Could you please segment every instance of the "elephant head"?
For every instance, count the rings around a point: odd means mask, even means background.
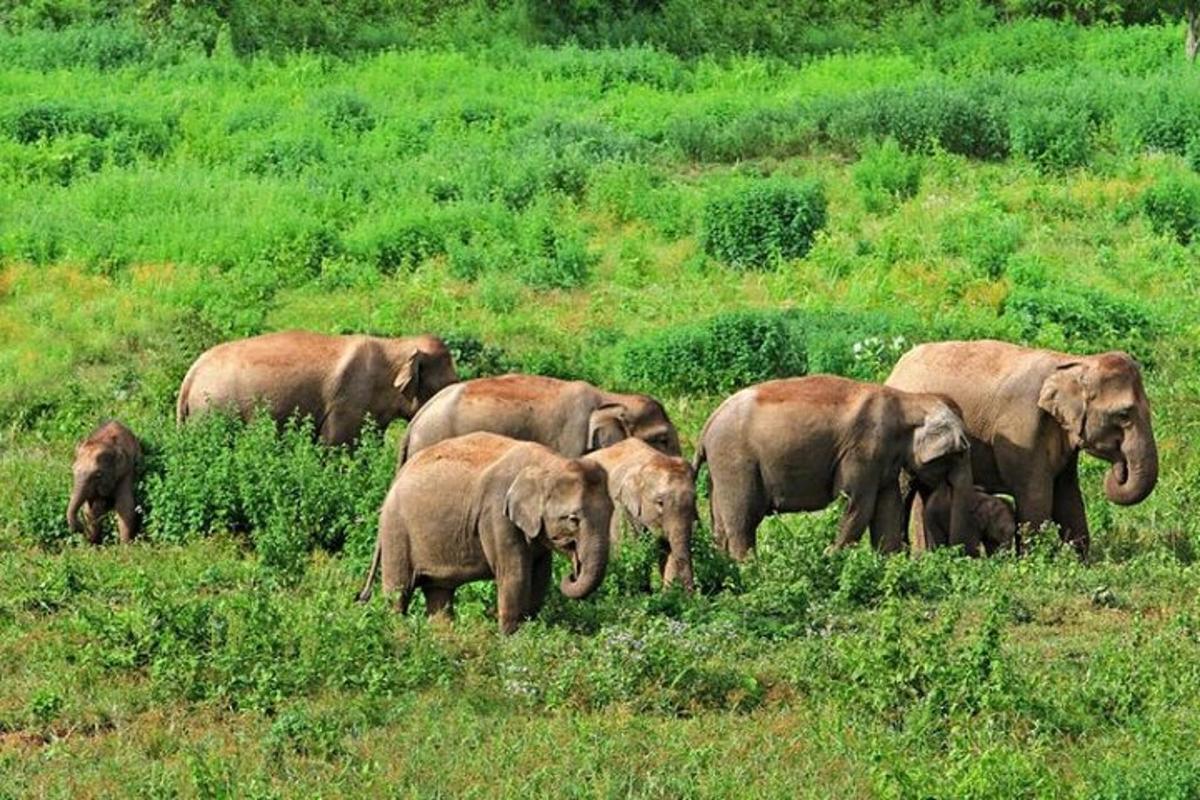
[[[690,592],[693,588],[693,574],[691,554],[691,537],[697,520],[696,499],[693,474],[690,466],[680,459],[665,459],[661,457],[627,474],[616,491],[622,506],[628,510],[638,525],[661,532],[670,549],[663,571],[663,584],[669,586],[677,582]]]
[[[971,505],[971,516],[975,527],[979,534],[986,553],[991,555],[1001,550],[1010,548],[1016,540],[1017,521],[1012,504],[1008,501],[977,488],[974,493]]]
[[[397,415],[410,420],[422,406],[445,386],[458,382],[458,378],[450,351],[441,339],[431,336],[419,338],[416,348],[408,340],[396,340],[388,358],[396,372],[392,384],[397,391]]]
[[[120,466],[120,456],[113,450],[84,443],[77,448],[73,471],[73,486],[66,514],[66,521],[72,531],[79,531],[82,527],[79,521],[79,512],[83,503],[91,499],[111,495],[115,487]]]
[[[589,451],[609,446],[629,437],[641,439],[666,455],[678,457],[681,453],[678,434],[661,403],[648,395],[611,395],[590,414],[588,423],[587,446]]]
[[[960,414],[946,402],[939,398],[925,404],[921,421],[913,429],[910,449],[906,458],[906,466],[923,483],[930,486],[946,485],[951,493],[950,524],[949,535],[951,544],[962,545],[968,554],[977,555],[979,534],[974,528],[971,517],[971,501],[974,494],[974,485],[970,459],[970,443]]]
[[[1053,417],[1062,428],[1072,449],[1084,451],[1113,464],[1105,478],[1105,493],[1109,500],[1120,505],[1131,505],[1143,501],[1155,487],[1158,475],[1158,456],[1151,424],[1149,402],[1144,390],[1139,365],[1131,358],[1120,351],[1074,360],[1062,364],[1042,382],[1038,406]]]
[[[571,459],[562,470],[533,465],[521,469],[505,495],[505,514],[524,534],[530,543],[542,539],[549,546],[571,559],[572,571],[560,584],[561,593],[572,599],[584,598],[599,586],[606,572],[610,550],[609,527],[613,508],[607,490],[605,469],[595,464]]]

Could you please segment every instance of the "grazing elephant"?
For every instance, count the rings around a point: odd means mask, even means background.
[[[433,336],[394,338],[326,335],[303,331],[289,331],[267,334],[220,344],[203,353],[190,368],[180,388],[176,418],[180,422],[215,407],[231,410],[246,420],[260,404],[281,424],[296,412],[313,418],[320,440],[333,446],[355,441],[368,414],[383,428],[398,417],[409,419],[438,391],[457,380],[451,354],[442,340]]]
[[[134,489],[137,471],[142,463],[142,449],[138,439],[129,428],[117,421],[110,421],[101,425],[77,446],[73,469],[73,486],[66,514],[67,523],[71,530],[77,532],[84,529],[89,543],[101,544],[100,519],[111,509],[117,514],[119,538],[122,543],[129,543],[137,531],[138,523]],[[80,509],[84,512],[84,523],[80,523]]]
[[[572,572],[559,584],[564,596],[581,599],[599,587],[607,567],[610,546],[608,535],[613,506],[609,497],[604,469],[595,463],[562,457],[543,446],[481,431],[441,442],[414,456],[397,474],[382,507],[375,556],[359,601],[369,600],[376,570],[381,567],[384,592],[399,592],[397,609],[404,614],[414,588],[423,589],[429,614],[452,613],[455,589],[466,582],[494,578],[497,584],[500,631],[511,634],[522,621],[539,613],[551,576],[552,552],[557,551],[572,559]]]
[[[1013,495],[1018,523],[1038,527],[1049,520],[1058,524],[1064,538],[1086,557],[1090,537],[1076,470],[1081,450],[1111,463],[1104,486],[1108,499],[1120,505],[1137,504],[1150,494],[1157,481],[1158,461],[1149,405],[1137,362],[1121,351],[1082,357],[995,341],[959,341],[920,345],[903,355],[886,384],[907,391],[936,392],[952,398],[960,407],[971,443],[973,476],[987,492]]]
[[[1017,529],[1016,517],[1012,504],[1006,499],[987,493],[976,487],[971,494],[968,506],[970,523],[986,553],[990,555],[1014,545]],[[921,552],[948,545],[950,541],[949,531],[952,493],[945,483],[925,498],[916,495],[913,505],[913,529],[909,544],[913,553]]]
[[[697,516],[694,478],[690,465],[682,458],[665,455],[639,439],[631,438],[588,454],[583,460],[595,462],[604,468],[608,476],[608,489],[615,508],[622,507],[637,527],[656,531],[661,544],[660,571],[664,587],[677,583],[690,593],[694,587],[691,551],[691,539]],[[622,512],[613,512],[610,540],[615,548],[620,543]]]
[[[681,456],[678,435],[660,402],[646,395],[608,393],[584,381],[566,381],[540,376],[511,374],[467,381],[442,391],[426,405],[411,423],[400,449],[399,464],[436,442],[475,431],[487,431],[542,444],[565,456],[574,458],[629,437],[642,439],[668,455]]]
[[[933,395],[908,393],[830,375],[770,381],[744,389],[724,401],[707,421],[700,438],[694,470],[707,460],[710,474],[712,527],[717,544],[739,561],[755,546],[757,526],[768,513],[822,510],[841,493],[849,498],[834,547],[840,549],[858,541],[868,525],[876,548],[887,553],[902,548],[906,517],[899,477],[904,468],[932,487],[947,481],[953,490],[951,540],[974,555],[979,547],[969,528],[965,505],[972,485],[967,438],[960,419],[946,403]]]

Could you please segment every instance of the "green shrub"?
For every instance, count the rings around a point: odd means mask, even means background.
[[[1127,350],[1149,366],[1153,363],[1148,347],[1157,328],[1147,310],[1137,303],[1093,289],[1077,289],[1051,284],[1045,288],[1016,287],[1005,299],[1002,306],[1002,315],[1018,323],[1021,335],[1030,341],[1086,353],[1112,349]]]
[[[313,166],[321,164],[327,159],[324,141],[311,135],[277,135],[260,142],[256,141],[248,148],[248,152],[243,158],[243,168],[249,173],[262,176],[294,176]]]
[[[695,223],[694,209],[689,206],[681,188],[664,177],[661,173],[646,165],[633,162],[615,162],[599,168],[594,174],[588,192],[589,200],[610,212],[621,222],[643,220],[666,238],[676,239],[691,232]]]
[[[592,266],[598,258],[588,251],[584,230],[566,216],[568,207],[551,202],[541,202],[525,213],[519,223],[519,261],[516,275],[526,285],[535,289],[574,289],[583,286],[589,279]]]
[[[823,188],[816,181],[802,181],[786,178],[772,178],[758,181],[742,181],[716,193],[706,200],[702,216],[701,242],[705,253],[738,268],[768,268],[784,260],[803,257],[809,250],[817,233],[825,225],[827,204]]]
[[[887,139],[879,146],[868,150],[853,170],[853,179],[859,190],[867,210],[876,213],[888,210],[897,203],[915,196],[920,186],[922,167],[920,156],[905,154],[893,139]]]
[[[1060,106],[1047,101],[1046,104],[1020,105],[1014,113],[1010,124],[1013,151],[1046,172],[1060,172],[1087,164],[1091,154],[1091,124],[1086,111]]]
[[[671,119],[665,131],[665,139],[676,147],[685,158],[700,162],[723,163],[747,160],[772,155],[785,156],[802,150],[813,137],[814,131],[796,108],[755,109],[723,118],[709,111],[678,116]]]
[[[1172,236],[1182,244],[1190,243],[1200,230],[1200,177],[1189,174],[1168,173],[1160,177],[1147,189],[1142,198],[1142,208],[1153,230],[1158,233]]]
[[[1165,78],[1160,81],[1150,83],[1147,89],[1129,103],[1125,113],[1132,116],[1136,134],[1145,147],[1162,151],[1182,154],[1186,150],[1189,140],[1200,127],[1200,94],[1195,87],[1172,78]]]
[[[622,347],[618,369],[620,381],[628,385],[654,391],[705,394],[728,393],[751,384],[778,377],[804,374],[807,366],[803,340],[792,337],[786,312],[766,311],[745,311],[720,314],[702,322],[669,328],[630,341]]]
[[[943,229],[941,240],[942,249],[948,254],[965,258],[981,276],[994,280],[1000,278],[1004,273],[1010,257],[1018,250],[1023,238],[1023,225],[1020,217],[1006,212],[992,204],[987,203],[971,208],[950,218]]]
[[[369,103],[358,95],[351,92],[338,92],[323,96],[314,103],[315,109],[330,129],[337,133],[361,134],[372,130],[376,124],[376,118]]]
[[[40,547],[47,548],[60,544],[71,535],[66,522],[65,516],[72,485],[72,476],[69,465],[63,465],[60,470],[29,470],[25,476],[15,516],[16,530],[33,539]]]

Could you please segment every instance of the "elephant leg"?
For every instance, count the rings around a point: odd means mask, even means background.
[[[454,604],[455,589],[435,586],[426,584],[421,588],[426,601],[426,614],[428,618],[441,617],[451,621],[454,617]]]
[[[323,443],[333,446],[352,444],[357,438],[361,430],[364,415],[361,411],[349,410],[336,406],[329,410],[319,430],[319,438]]]
[[[496,570],[496,578],[498,601],[498,614],[500,630],[505,634],[510,634],[515,632],[530,605],[530,594],[532,565],[525,563],[524,559]]]
[[[1052,478],[1042,477],[1041,479],[1031,478],[1013,492],[1018,528],[1018,532],[1015,541],[1017,552],[1022,552],[1021,529],[1038,530],[1045,522],[1053,520],[1054,495]]]
[[[871,485],[848,494],[848,503],[839,524],[839,532],[832,549],[837,550],[843,549],[858,542],[874,517],[877,492],[877,486]]]
[[[933,549],[933,545],[929,539],[929,530],[925,522],[925,501],[920,492],[915,492],[912,501],[910,516],[910,551],[915,554],[927,552]]]
[[[127,476],[118,487],[114,507],[117,519],[119,539],[122,544],[127,544],[131,542],[138,528],[138,522],[135,499],[133,492],[133,481],[131,476]]]
[[[408,555],[407,541],[402,529],[399,533],[392,531],[381,531],[378,545],[379,549],[381,591],[387,596],[395,595],[395,609],[401,615],[407,614],[411,597],[416,585],[416,579]]]
[[[756,544],[756,532],[766,513],[765,494],[755,469],[746,469],[740,475],[724,477],[719,482],[714,474],[711,501],[714,538],[718,546],[736,561],[743,561]]]
[[[879,553],[891,553],[901,551],[904,546],[904,505],[898,483],[894,481],[879,488],[877,492],[874,507],[869,526],[872,545]]]
[[[524,615],[524,619],[531,619],[539,613],[544,605],[551,579],[553,558],[551,552],[547,552],[534,561],[531,578],[528,605]]]
[[[1059,525],[1063,540],[1071,544],[1083,559],[1087,556],[1090,543],[1090,535],[1083,498],[1079,487],[1076,460],[1073,459],[1071,464],[1055,478],[1053,499],[1052,516],[1055,523]]]

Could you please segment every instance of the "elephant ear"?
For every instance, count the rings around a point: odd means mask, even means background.
[[[639,524],[642,520],[643,498],[645,490],[645,481],[639,469],[627,474],[619,486],[617,492],[617,498],[620,503]]]
[[[400,368],[394,380],[393,386],[398,389],[403,396],[410,400],[416,400],[420,377],[421,355],[420,351],[414,351]]]
[[[916,429],[914,433],[913,451],[917,467],[921,467],[950,454],[965,452],[969,447],[961,419],[945,405],[939,404],[926,413],[924,420]]]
[[[587,450],[590,451],[610,446],[631,436],[624,406],[618,403],[609,403],[601,406],[590,414],[587,436]]]
[[[531,543],[543,533],[545,470],[536,466],[522,468],[508,490],[505,497],[505,516],[523,531],[527,540]]]
[[[1039,408],[1053,416],[1066,432],[1070,443],[1074,449],[1083,446],[1088,396],[1088,385],[1087,367],[1077,362],[1073,362],[1059,367],[1043,381],[1038,402]]]

